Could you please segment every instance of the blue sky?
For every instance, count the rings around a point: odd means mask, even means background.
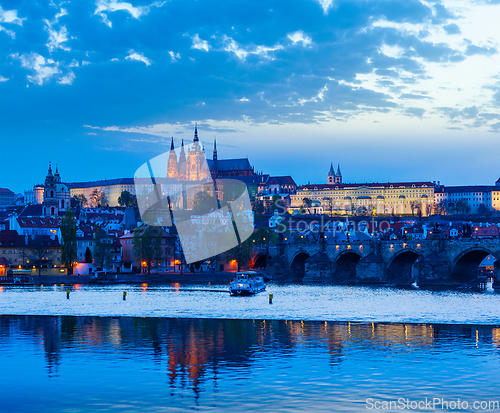
[[[0,130],[2,153],[0,186],[19,192],[43,180],[49,160],[58,164],[62,176],[67,182],[131,176],[144,161],[167,150],[172,135],[176,143],[191,139],[194,122],[198,122],[201,138],[210,157],[213,139],[217,137],[220,158],[248,156],[256,170],[277,175],[292,175],[298,183],[325,182],[330,163],[340,163],[345,182],[379,181],[438,180],[446,184],[492,184],[499,176],[500,103],[499,0],[445,1],[389,0],[366,1],[304,0],[271,1],[180,0],[160,1],[119,0],[69,1],[0,0]]]

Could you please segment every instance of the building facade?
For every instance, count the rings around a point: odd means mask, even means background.
[[[15,194],[10,190],[6,188],[0,188],[0,205],[12,205],[14,202],[14,198]]]
[[[295,212],[304,211],[308,213],[340,215],[358,214],[363,215],[387,215],[402,214],[427,216],[431,213],[434,196],[434,184],[430,182],[403,182],[401,183],[377,183],[345,184],[328,184],[306,185],[298,188],[297,193],[290,196],[291,200],[290,209]]]

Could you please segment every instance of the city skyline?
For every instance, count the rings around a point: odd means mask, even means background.
[[[492,185],[500,175],[495,154],[499,148],[500,117],[499,36],[494,26],[500,15],[500,4],[490,1],[427,1],[347,2],[327,0],[306,0],[287,2],[244,2],[234,3],[133,1],[103,0],[76,3],[56,2],[17,2],[0,0],[0,37],[4,46],[0,59],[0,114],[4,159],[1,166],[4,186],[19,194],[37,184],[49,161],[60,166],[63,181],[69,182],[130,177],[141,163],[168,150],[172,135],[178,148],[181,139],[190,140],[196,120],[209,160],[216,135],[220,159],[248,157],[255,170],[274,175],[292,175],[298,184],[325,183],[330,163],[340,164],[346,182],[439,181],[447,185]]]

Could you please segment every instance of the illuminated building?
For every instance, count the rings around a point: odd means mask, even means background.
[[[427,216],[431,212],[434,196],[434,184],[430,182],[395,182],[391,183],[355,183],[351,184],[337,183],[304,185],[298,189],[296,194],[290,195],[291,201],[290,209],[297,212],[302,210],[308,213],[321,214],[347,215],[351,214],[370,215],[385,215],[402,214]],[[328,181],[332,180],[333,165],[328,175]],[[335,173],[335,178],[342,180],[341,175]]]

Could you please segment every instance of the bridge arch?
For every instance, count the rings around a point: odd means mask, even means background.
[[[414,279],[412,272],[413,267],[416,261],[420,258],[420,254],[415,250],[408,248],[399,252],[392,257],[388,263],[387,268],[387,281],[403,285],[410,285],[413,283]]]
[[[305,262],[309,257],[310,259],[310,254],[304,251],[298,251],[294,256],[291,263],[290,268],[292,275],[292,277],[297,278],[303,278],[305,275]]]
[[[477,278],[478,276],[478,269],[481,262],[489,255],[495,255],[489,249],[479,246],[474,246],[463,251],[453,260],[451,268],[451,279],[458,282],[466,283]]]
[[[356,283],[356,266],[358,262],[362,257],[360,254],[351,250],[345,250],[338,255],[335,261],[334,266],[334,279],[336,282],[352,284]]]
[[[260,253],[255,256],[251,265],[251,268],[255,269],[258,268],[264,268],[267,266],[268,258],[267,254],[265,253]]]

